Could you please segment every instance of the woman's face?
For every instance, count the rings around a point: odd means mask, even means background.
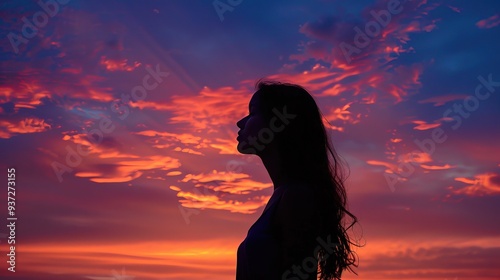
[[[262,114],[261,109],[258,104],[260,99],[259,95],[256,91],[252,97],[249,104],[249,114],[240,120],[236,124],[240,129],[237,136],[238,143],[237,148],[240,153],[245,154],[259,154],[263,150],[265,146],[259,138],[259,132],[263,131],[268,125],[265,120]]]

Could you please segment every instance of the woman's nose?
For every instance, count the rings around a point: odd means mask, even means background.
[[[237,127],[240,127],[238,128],[243,129],[245,123],[246,117],[245,117],[241,119],[236,123]]]

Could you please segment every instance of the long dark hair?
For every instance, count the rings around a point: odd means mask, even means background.
[[[355,273],[352,267],[357,267],[357,256],[351,246],[360,246],[353,242],[347,232],[357,222],[357,218],[347,210],[347,198],[344,184],[345,176],[344,169],[340,159],[330,141],[323,122],[323,117],[312,95],[302,87],[298,85],[260,79],[255,86],[260,98],[260,107],[264,116],[269,119],[276,115],[276,109],[282,114],[288,114],[290,119],[286,125],[285,129],[277,133],[274,139],[283,167],[292,178],[304,182],[309,182],[316,192],[319,205],[321,223],[318,230],[321,238],[330,240],[337,245],[331,254],[323,248],[316,257],[319,265],[318,272],[321,280],[341,279],[342,272],[346,269]]]

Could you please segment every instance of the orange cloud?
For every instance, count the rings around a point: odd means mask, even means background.
[[[4,120],[0,120],[0,138],[10,138],[18,134],[38,133],[47,131],[51,129],[51,125],[45,122],[45,120],[37,118],[26,118],[17,122],[13,121],[14,122]]]
[[[210,147],[220,150],[219,154],[233,154],[237,155],[241,154],[237,151],[236,147],[237,145],[236,134],[233,135],[235,136],[228,139],[217,138],[213,140],[219,143],[216,143],[210,144]]]
[[[171,171],[166,174],[168,176],[177,176],[182,174],[182,172],[178,171]]]
[[[143,175],[145,171],[157,169],[166,170],[179,168],[181,165],[178,159],[166,156],[141,156],[141,159],[133,160],[129,160],[113,161],[113,164],[117,167],[112,171],[104,173],[106,174],[95,172],[96,171],[80,172],[76,173],[75,176],[80,177],[87,177],[91,181],[99,183],[107,183],[128,182],[138,178]]]
[[[257,196],[243,201],[235,200],[224,200],[216,193],[212,194],[208,193],[202,193],[195,188],[191,191],[183,191],[179,188],[175,186],[170,186],[171,189],[177,192],[177,197],[184,198],[179,201],[183,207],[198,209],[206,209],[225,210],[233,213],[252,214],[267,203],[270,197],[271,196]]]
[[[400,162],[409,163],[425,163],[432,162],[432,158],[431,158],[430,154],[423,152],[411,152],[400,156],[399,160]]]
[[[187,174],[181,181],[183,182],[187,182],[191,181],[204,183],[214,181],[224,181],[231,182],[236,180],[238,179],[247,178],[251,177],[247,174],[240,173],[226,172],[223,171],[219,172],[215,170],[214,169],[211,173],[203,174],[205,173],[195,175],[191,174]]]
[[[353,102],[348,103],[342,107],[336,108],[331,108],[329,113],[325,114],[326,119],[330,121],[331,122],[338,120],[342,121],[344,123],[355,124],[359,122],[360,120],[361,114],[359,113],[355,116],[353,116],[351,112],[349,110],[350,107]]]
[[[237,120],[245,116],[248,112],[248,103],[250,99],[250,90],[242,88],[238,89],[231,87],[224,87],[213,90],[205,86],[197,96],[173,96],[169,110],[174,114],[170,119],[170,123],[185,123],[189,124],[195,129],[199,131],[204,130],[209,133],[213,132],[217,132],[220,127],[230,124],[235,124]]]
[[[202,153],[189,148],[185,148],[177,147],[173,149],[174,151],[186,153],[200,155],[205,155]]]
[[[121,145],[116,145],[110,140],[104,140],[100,143],[91,141],[85,134],[75,134],[65,133],[63,140],[74,143],[73,150],[77,145],[81,145],[83,151],[89,154],[83,157],[82,161],[86,161],[86,164],[74,168],[78,169],[74,176],[87,178],[91,181],[99,183],[128,182],[138,178],[148,171],[157,169],[162,170],[166,170],[175,169],[181,166],[180,160],[169,156],[144,154],[139,151],[132,153],[127,153],[120,151]],[[110,165],[112,169],[105,172],[97,169],[93,163]]]
[[[300,73],[288,74],[277,74],[267,77],[270,79],[284,81],[289,81],[304,86],[309,90],[327,96],[335,96],[345,91],[347,89],[340,82],[345,79],[359,74],[359,71],[350,66],[343,64],[336,65],[338,69],[331,70],[326,67],[316,64],[308,71],[304,71]]]
[[[283,81],[288,81],[302,85],[313,93],[319,96],[340,96],[347,95],[352,98],[352,96],[359,96],[358,102],[365,104],[374,104],[379,97],[389,98],[398,102],[402,101],[413,89],[421,86],[419,78],[423,68],[419,65],[405,66],[401,65],[395,68],[390,72],[379,72],[379,66],[371,61],[362,61],[358,63],[352,63],[348,65],[337,60],[334,60],[331,69],[318,64],[312,67],[310,71],[306,71],[299,73],[287,73],[272,75],[268,78]],[[397,85],[392,82],[394,80],[400,81]],[[356,76],[356,80],[351,78]]]
[[[500,174],[492,173],[484,173],[476,175],[471,179],[464,177],[459,177],[455,178],[456,181],[464,183],[467,186],[454,190],[453,193],[458,194],[464,194],[470,196],[481,196],[491,194],[500,194]]]
[[[448,164],[442,165],[444,166],[430,165],[426,165],[422,164],[419,166],[425,169],[432,170],[444,170],[453,168],[455,167]]]
[[[338,46],[343,43],[351,43],[355,35],[355,25],[351,22],[328,18],[328,24],[332,25],[329,29],[325,28],[325,21],[307,22],[301,26],[300,31],[312,40],[302,44],[303,53],[290,55],[290,60],[298,62],[298,66],[311,59],[331,64],[328,66],[315,66],[312,70],[293,75],[288,80],[304,85],[309,89],[321,95],[338,96],[344,94],[350,96],[357,96],[365,104],[372,104],[383,98],[398,103],[421,87],[420,76],[422,72],[422,65],[418,64],[407,66],[389,66],[390,62],[398,58],[400,54],[415,51],[409,44],[411,33],[424,32],[431,32],[436,26],[437,20],[427,20],[425,16],[439,5],[426,5],[427,3],[407,2],[407,9],[413,9],[412,14],[402,14],[393,18],[388,25],[382,28],[380,36],[375,37],[368,46],[348,59],[345,54]],[[362,15],[368,15],[366,22],[373,19],[369,12],[374,7],[367,7]],[[272,76],[272,78],[287,78],[285,74]],[[287,64],[284,70],[294,69],[293,65]],[[342,33],[337,30],[344,30]],[[331,48],[327,46],[336,46]]]
[[[431,124],[424,122],[426,121],[415,120],[411,122],[418,125],[413,128],[413,129],[418,130],[426,130],[438,127],[442,124],[438,123]]]
[[[254,181],[250,179],[250,175],[242,173],[220,171],[214,170],[210,173],[203,173],[195,175],[191,174],[187,174],[180,182],[188,182],[192,181],[195,185],[195,187],[205,187],[212,190],[235,194],[248,194],[253,191],[258,191],[266,189],[272,186],[272,183],[263,183]],[[212,183],[215,185],[208,185],[205,183]]]
[[[137,101],[129,103],[130,107],[134,108],[145,109],[151,109],[159,111],[169,110],[173,108],[171,104],[163,103],[165,102],[151,101],[137,100]]]
[[[269,188],[273,185],[270,183],[263,183],[248,179],[244,179],[233,182],[225,182],[216,187],[212,187],[214,191],[220,191],[229,193],[234,194],[248,194],[254,191],[258,191]]]
[[[20,81],[15,85],[6,85],[0,88],[0,102],[4,103],[13,101],[15,105],[15,112],[17,112],[19,108],[28,108],[33,109],[42,103],[41,99],[45,97],[51,97],[52,95],[48,90],[44,89],[39,85],[33,81],[29,82],[25,81]]]
[[[202,143],[206,143],[201,137],[195,136],[191,134],[185,133],[179,133],[181,134],[167,132],[163,132],[151,130],[148,130],[144,131],[137,132],[134,134],[141,135],[151,137],[163,137],[168,138],[172,140],[175,140],[175,142],[179,142],[184,144],[188,144],[201,145]],[[203,146],[206,147],[206,145]]]
[[[115,150],[112,150],[108,148],[103,147],[103,145],[93,141],[91,141],[87,135],[82,133],[75,133],[75,134],[67,132],[63,132],[64,136],[63,136],[62,140],[68,141],[73,143],[76,145],[81,145],[83,150],[88,152],[90,154],[97,154],[99,158],[138,158],[139,156],[137,155],[121,153]],[[97,141],[97,138],[92,139]]]
[[[197,174],[188,174],[178,182],[184,183],[191,182],[194,187],[190,190],[186,190],[176,186],[170,186],[170,189],[177,192],[178,197],[183,198],[180,202],[184,207],[200,209],[215,209],[248,214],[254,213],[259,208],[267,203],[269,196],[265,196],[259,195],[248,198],[248,196],[243,197],[240,195],[250,195],[254,192],[261,191],[272,187],[272,183],[265,183],[252,180],[248,174],[213,170],[213,172]]]
[[[102,56],[100,62],[100,64],[104,66],[108,71],[125,71],[129,72],[133,70],[141,65],[142,64],[136,61],[131,65],[127,65],[127,59],[116,60],[112,59],[108,59],[104,56]]]
[[[397,166],[394,164],[387,162],[375,160],[369,160],[365,162],[369,163],[367,164],[378,166],[383,166],[392,171],[397,169]]]
[[[367,160],[366,163],[370,165],[379,166],[385,167],[384,173],[390,174],[392,179],[396,179],[399,181],[407,181],[407,177],[412,175],[414,171],[413,167],[409,168],[407,164],[417,167],[419,166],[424,169],[447,169],[452,167],[447,165],[443,166],[439,166],[423,165],[425,163],[432,162],[432,158],[429,154],[422,152],[413,152],[407,153],[400,155],[396,160],[395,157],[396,153],[390,151],[385,153],[389,155],[388,157],[392,162],[383,161],[379,160]],[[396,174],[398,176],[392,176],[392,174]]]
[[[179,133],[163,132],[152,130],[144,130],[146,131],[135,132],[134,134],[150,137],[153,138],[148,142],[152,143],[152,146],[156,148],[161,149],[167,148],[176,145],[181,144],[187,147],[178,147],[173,148],[174,151],[187,153],[199,155],[205,155],[198,149],[210,147],[209,143],[211,142],[210,140],[202,137],[187,133]]]

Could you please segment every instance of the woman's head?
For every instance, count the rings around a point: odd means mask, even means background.
[[[241,153],[261,155],[272,150],[276,152],[283,167],[288,173],[299,177],[295,179],[313,179],[321,169],[327,173],[328,149],[328,137],[325,129],[320,111],[314,99],[305,89],[300,86],[292,84],[267,81],[259,81],[256,86],[256,91],[250,101],[249,106],[249,115],[242,119],[237,124],[240,129],[238,149]]]
[[[351,266],[355,266],[355,255],[351,248],[352,243],[346,231],[356,222],[356,217],[349,212],[346,208],[347,201],[343,175],[343,168],[327,134],[321,113],[313,97],[301,86],[292,84],[269,81],[258,81],[255,92],[249,104],[249,115],[238,121],[237,125],[240,129],[238,139],[238,150],[245,154],[255,154],[261,157],[267,153],[277,156],[281,167],[290,179],[308,183],[318,193],[318,205],[320,209],[322,225],[319,230],[322,238],[330,238],[339,244],[333,255],[321,251],[318,261],[320,265],[321,279],[340,279],[342,271],[346,269],[351,270]],[[346,215],[352,219],[352,223],[348,224],[345,220]]]

